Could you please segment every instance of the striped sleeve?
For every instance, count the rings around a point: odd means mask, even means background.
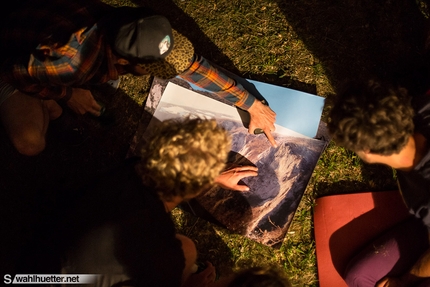
[[[192,64],[189,69],[180,75],[181,78],[195,84],[200,87],[213,92],[218,96],[230,102],[241,109],[247,110],[255,101],[255,97],[245,90],[243,86],[214,66],[207,60],[204,57],[196,55]]]
[[[70,87],[78,87],[84,85],[99,73],[107,74],[106,71],[99,69],[103,62],[105,53],[102,45],[103,41],[97,32],[97,26],[95,25],[89,29],[84,28],[74,33],[66,45],[58,47],[54,44],[52,46],[44,45],[39,45],[34,53],[30,55],[27,65],[24,65],[25,61],[20,61],[20,64],[14,65],[13,72],[13,82],[23,93],[32,94],[41,98],[58,100],[67,97],[67,92]]]

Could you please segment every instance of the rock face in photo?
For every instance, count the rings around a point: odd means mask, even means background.
[[[163,80],[155,79],[145,107],[146,113],[142,119],[140,127],[134,138],[130,148],[130,155],[139,150],[154,128],[161,120],[186,116],[208,118],[213,118],[232,135],[232,146],[228,161],[228,166],[247,165],[253,165],[258,167],[258,176],[243,179],[243,183],[250,187],[250,192],[240,192],[228,190],[215,187],[195,199],[200,208],[204,209],[205,213],[196,212],[196,215],[205,218],[208,212],[211,219],[232,231],[269,246],[280,246],[286,234],[317,162],[327,143],[323,140],[274,134],[275,139],[278,144],[277,148],[272,147],[264,134],[257,135],[249,134],[246,125],[246,118],[241,116],[241,120],[233,120],[216,111],[200,110],[190,105],[173,104],[160,101],[164,90],[168,82]],[[174,79],[174,83],[190,89],[188,83]],[[216,99],[212,93],[197,91],[210,98]],[[152,117],[156,110],[157,117]]]
[[[324,141],[302,138],[276,136],[279,147],[275,148],[271,147],[264,135],[257,136],[249,134],[241,124],[228,121],[218,121],[233,135],[232,153],[229,159],[230,163],[234,162],[235,165],[246,165],[253,164],[259,168],[259,176],[244,179],[244,183],[250,187],[250,192],[239,192],[221,189],[216,187],[196,199],[217,220],[230,230],[248,237],[263,244],[272,246],[282,242],[286,233],[319,157],[325,145]]]

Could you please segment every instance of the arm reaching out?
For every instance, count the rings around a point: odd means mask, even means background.
[[[203,57],[195,55],[189,68],[179,75],[185,80],[195,84],[200,87],[213,92],[218,96],[226,100],[237,107],[244,110],[248,111],[250,115],[250,119],[249,132],[253,134],[255,129],[259,128],[263,130],[272,146],[276,147],[277,145],[271,133],[275,130],[274,123],[275,123],[276,113],[266,105],[259,101],[251,94],[238,82],[234,79],[231,73],[217,67]]]
[[[253,176],[258,176],[258,168],[253,166],[240,166],[227,170],[223,172],[215,179],[215,183],[219,185],[222,188],[231,190],[244,191],[249,191],[249,187],[245,185],[240,185],[238,184],[240,180],[246,177]]]

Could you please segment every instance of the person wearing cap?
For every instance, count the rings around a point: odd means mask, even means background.
[[[11,141],[19,152],[25,155],[36,155],[45,148],[45,137],[49,122],[60,117],[63,111],[58,102],[62,102],[77,113],[99,115],[101,107],[95,100],[88,87],[101,84],[118,79],[119,75],[130,73],[138,76],[149,74],[163,78],[169,78],[179,75],[186,80],[213,91],[218,95],[240,108],[249,111],[251,118],[249,129],[250,134],[259,128],[263,130],[273,146],[277,145],[271,133],[275,129],[274,124],[276,115],[268,106],[257,100],[240,85],[212,65],[204,58],[194,54],[193,46],[187,39],[171,28],[169,21],[164,17],[152,14],[145,8],[122,7],[116,8],[96,0],[83,1],[49,0],[48,1],[28,0],[22,8],[17,10],[4,20],[0,34],[2,55],[0,71],[0,116]]]

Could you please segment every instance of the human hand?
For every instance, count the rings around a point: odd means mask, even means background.
[[[78,114],[84,114],[88,112],[89,113],[93,114],[95,116],[100,116],[101,107],[96,101],[90,91],[88,90],[77,88],[73,88],[71,97],[67,102],[68,106],[75,112]]]
[[[231,190],[244,191],[249,191],[249,187],[245,185],[240,185],[238,184],[240,180],[246,177],[254,176],[258,176],[258,168],[253,166],[240,166],[224,171],[215,179],[215,183],[219,185],[222,188]]]
[[[265,134],[269,141],[273,147],[277,147],[276,141],[271,133],[276,129],[274,125],[276,118],[276,114],[269,106],[264,104],[260,100],[255,100],[254,102],[248,110],[250,117],[250,121],[248,129],[249,133],[253,133],[258,128],[262,130]]]
[[[400,278],[392,277],[385,277],[376,283],[375,287],[404,287],[408,285],[403,284],[402,280]]]
[[[183,287],[206,287],[213,283],[215,281],[216,275],[216,270],[215,268],[210,262],[206,261],[206,268],[202,271],[199,273],[191,274],[187,279],[182,286]]]

